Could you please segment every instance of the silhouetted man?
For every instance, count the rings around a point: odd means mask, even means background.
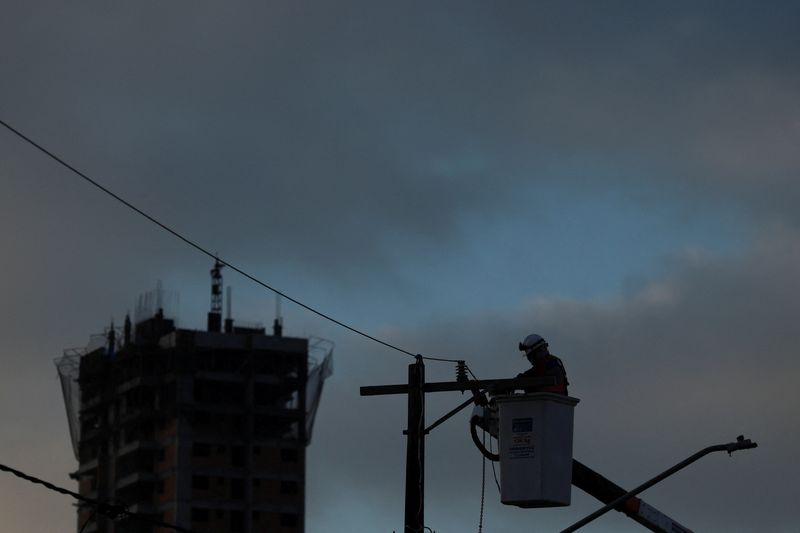
[[[555,384],[529,387],[524,389],[526,393],[541,392],[549,392],[567,395],[568,382],[565,369],[561,360],[549,352],[547,343],[539,334],[530,334],[519,345],[519,350],[523,351],[528,361],[532,364],[532,368],[518,375],[517,377],[555,377]]]

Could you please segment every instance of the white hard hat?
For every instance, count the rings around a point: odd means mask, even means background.
[[[537,334],[529,334],[519,345],[519,349],[527,354],[539,348],[548,346],[548,343],[544,339],[544,338]]]

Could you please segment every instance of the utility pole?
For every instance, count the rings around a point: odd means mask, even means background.
[[[554,380],[550,377],[533,377],[491,380],[470,380],[462,379],[451,382],[425,382],[425,368],[422,356],[418,355],[415,363],[408,365],[408,384],[372,386],[360,387],[360,396],[399,394],[408,394],[408,428],[403,432],[407,437],[405,503],[405,522],[404,533],[422,533],[424,529],[424,452],[425,436],[433,429],[472,403],[471,398],[441,417],[429,427],[425,427],[425,394],[431,392],[472,391],[473,395],[479,395],[481,390],[508,391],[552,384]]]
[[[422,531],[424,524],[424,476],[425,398],[424,394],[425,374],[425,366],[421,356],[417,356],[415,363],[408,366],[408,417],[405,496],[405,532],[414,531]]]

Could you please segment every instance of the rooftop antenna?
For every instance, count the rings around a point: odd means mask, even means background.
[[[131,342],[132,325],[130,318],[130,312],[128,311],[125,316],[123,337],[125,346],[129,346]]]
[[[113,317],[111,319],[110,326],[107,333],[107,345],[106,352],[108,356],[112,357],[115,355],[116,341],[116,333],[115,331]]]
[[[283,329],[283,319],[281,315],[281,295],[276,294],[276,307],[275,318],[273,324],[273,335],[276,337],[281,337]]]
[[[156,310],[163,309],[163,288],[162,281],[158,279],[156,289]]]
[[[226,289],[227,293],[226,304],[226,317],[224,325],[224,329],[225,333],[231,333],[233,332],[232,305],[232,287],[227,285]]]
[[[214,266],[210,272],[212,281],[211,290],[211,309],[208,315],[208,332],[221,332],[222,304],[222,278],[221,269],[225,266],[216,256]]]

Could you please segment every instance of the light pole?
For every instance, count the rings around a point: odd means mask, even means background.
[[[740,435],[735,442],[710,446],[703,449],[634,489],[626,493],[589,515],[560,532],[562,533],[569,533],[573,532],[596,519],[631,497],[636,495],[689,465],[706,455],[713,452],[722,451],[727,451],[730,455],[733,451],[756,448],[758,444]]]

